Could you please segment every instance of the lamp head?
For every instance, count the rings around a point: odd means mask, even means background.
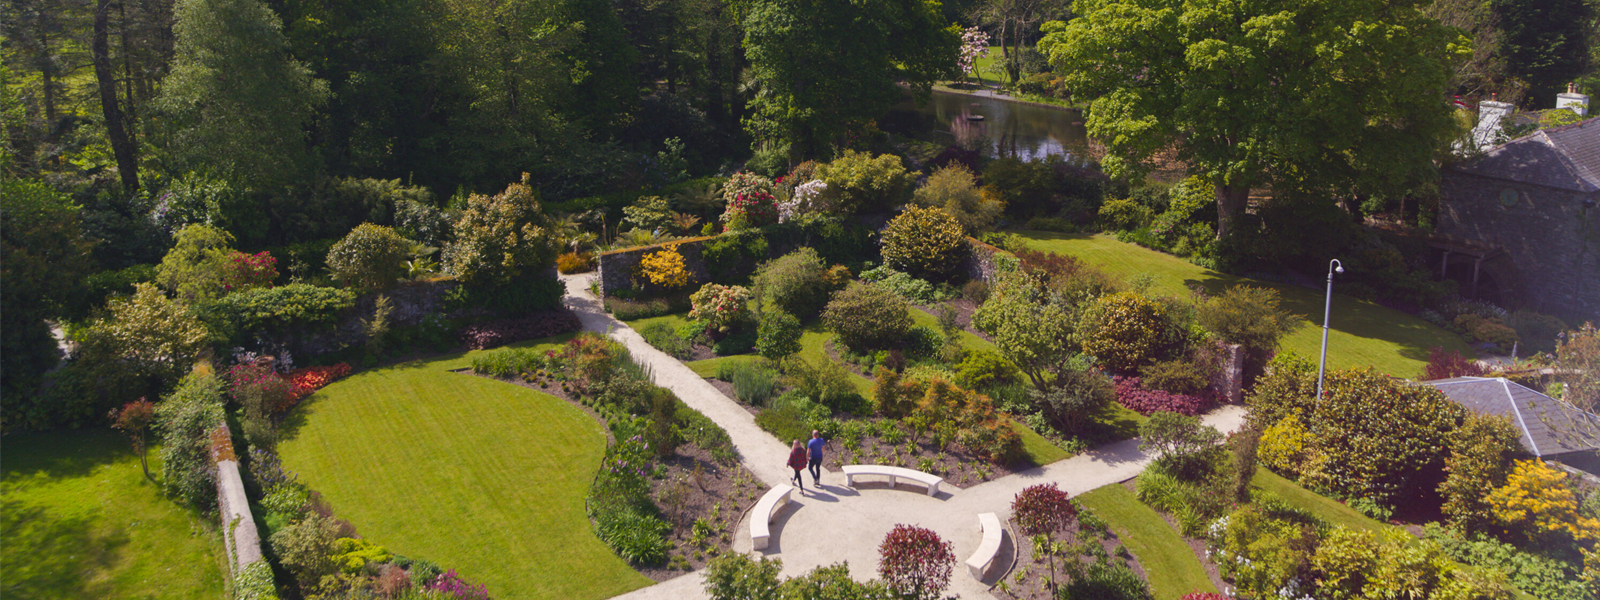
[[[1342,274],[1345,270],[1340,266],[1335,268],[1335,272],[1338,273]]]

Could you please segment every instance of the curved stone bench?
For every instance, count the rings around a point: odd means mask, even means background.
[[[971,557],[966,560],[969,572],[974,579],[981,581],[997,556],[1003,540],[1003,529],[1000,522],[995,513],[983,513],[978,515],[980,528],[983,533],[983,541]]]
[[[928,496],[937,496],[939,485],[943,482],[942,478],[928,473],[905,468],[886,465],[847,465],[842,468],[849,486],[854,487],[856,477],[869,475],[878,476],[888,476],[891,488],[902,478],[918,482],[926,486]]]
[[[751,512],[751,536],[753,548],[757,550],[764,549],[768,546],[770,535],[770,522],[776,510],[789,502],[791,494],[795,488],[786,484],[781,484],[766,492]]]

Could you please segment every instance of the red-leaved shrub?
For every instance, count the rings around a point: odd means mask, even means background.
[[[1424,370],[1422,379],[1426,381],[1466,376],[1480,376],[1486,373],[1485,369],[1475,361],[1466,358],[1456,351],[1447,351],[1441,347],[1434,347],[1430,352],[1429,361]]]
[[[577,316],[569,310],[563,309],[554,311],[535,313],[525,317],[493,321],[472,325],[464,328],[461,334],[463,340],[469,349],[478,350],[491,348],[519,341],[547,337],[575,331],[581,328],[581,324]]]
[[[1197,395],[1180,394],[1143,388],[1139,377],[1120,377],[1114,377],[1117,400],[1126,407],[1147,416],[1158,411],[1174,412],[1188,416],[1197,416],[1209,410],[1215,403],[1215,399],[1208,393]]]
[[[954,562],[953,545],[931,530],[911,525],[897,524],[880,545],[880,558],[879,573],[884,582],[903,597],[931,600],[942,597],[941,593],[949,584]]]
[[[284,409],[292,406],[322,387],[341,377],[348,375],[351,371],[351,367],[344,362],[329,366],[317,366],[298,369],[291,371],[284,376],[292,386],[292,399]]]

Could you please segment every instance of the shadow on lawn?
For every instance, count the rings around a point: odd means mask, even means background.
[[[21,479],[37,477],[43,479],[72,478],[88,476],[99,467],[118,461],[132,454],[131,446],[127,438],[110,430],[70,430],[7,435],[0,439],[0,452],[4,457],[5,484],[9,487],[16,486]],[[152,448],[152,463],[156,451]]]
[[[111,570],[129,540],[122,530],[106,536],[93,531],[91,519],[79,516],[69,517],[57,515],[47,507],[26,505],[14,499],[0,500],[0,529],[5,532],[6,554],[21,560],[8,560],[5,571],[5,584],[0,594],[12,599],[45,598],[110,598],[111,590],[108,581],[91,581],[87,574]]]

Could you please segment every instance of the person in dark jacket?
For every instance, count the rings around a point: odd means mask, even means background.
[[[798,487],[803,489],[802,470],[807,467],[807,450],[800,440],[794,440],[792,450],[787,462],[787,465],[793,470],[794,474],[791,480]]]
[[[820,482],[821,466],[823,458],[823,451],[826,441],[821,436],[818,430],[813,430],[811,439],[808,443],[809,460],[808,465],[814,481],[814,486],[820,488]]]

